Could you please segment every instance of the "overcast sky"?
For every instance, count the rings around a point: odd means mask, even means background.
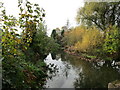
[[[73,26],[77,25],[76,24],[75,18],[77,13],[78,8],[79,8],[84,5],[83,0],[28,0],[32,3],[38,3],[40,6],[41,7],[45,9],[46,15],[45,19],[47,27],[48,27],[48,31],[49,33],[53,30],[52,29],[59,27],[57,28],[60,28],[66,24],[68,18],[69,22],[70,20],[70,25]],[[18,3],[17,5],[18,1],[19,0],[0,0],[1,1],[3,2],[5,7],[6,7],[7,14],[11,15],[18,16],[18,7],[17,9]]]

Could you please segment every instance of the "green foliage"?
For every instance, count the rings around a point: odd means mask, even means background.
[[[51,37],[54,39],[56,39],[57,35],[56,30],[54,29],[51,34]]]
[[[19,27],[23,30],[22,35],[22,44],[26,45],[24,46],[29,46],[32,41],[32,40],[35,35],[37,31],[38,27],[42,26],[41,25],[40,23],[44,22],[43,21],[43,17],[45,16],[44,9],[43,8],[39,8],[39,5],[35,4],[32,4],[28,1],[26,1],[26,9],[24,9],[22,4],[24,4],[20,1],[19,0],[19,5],[18,6],[20,9],[21,13],[18,15],[20,15],[19,20]]]
[[[52,52],[56,51],[59,47],[60,46],[56,43],[55,43],[54,39],[47,36],[46,33],[39,29],[39,31],[38,31],[33,39],[33,41],[31,45],[31,49],[32,48],[34,52],[39,53],[40,57],[41,58],[42,58],[47,55],[51,52]]]
[[[55,29],[54,28],[51,34],[51,39],[52,37],[55,41],[57,43],[62,46],[62,39],[64,36],[64,30],[61,30],[58,28]]]
[[[43,80],[46,75],[46,70],[45,72],[43,66],[39,64],[38,66],[35,65],[30,62],[29,62],[24,59],[20,57],[14,58],[9,58],[9,59],[5,57],[3,63],[2,61],[3,67],[3,72],[2,70],[3,76],[3,88],[41,88],[44,83],[43,84]]]
[[[85,5],[78,10],[76,19],[78,23],[79,23],[83,26],[77,27],[76,27],[70,31],[65,32],[64,35],[64,39],[63,37],[64,44],[68,49],[68,50],[72,51],[76,51],[77,53],[81,52],[99,56],[106,58],[110,60],[110,58],[114,57],[114,59],[117,58],[119,59],[120,51],[120,35],[119,31],[120,25],[119,20],[120,22],[119,14],[120,16],[119,10],[120,12],[120,2],[86,2]]]
[[[81,55],[87,58],[94,59],[96,58],[96,56],[86,55],[88,54],[83,54]]]
[[[110,25],[117,25],[118,27],[120,26],[119,21],[120,21],[119,16],[120,5],[119,7],[120,2],[86,2],[84,6],[85,7],[83,7],[78,10],[77,17],[76,16],[77,21],[83,24],[88,26],[89,27],[93,26],[93,25],[102,30],[104,30]]]
[[[62,30],[61,35],[63,38],[64,36],[64,32],[66,31]]]
[[[106,29],[105,38],[104,42],[105,42],[103,46],[105,52],[111,54],[118,53],[119,51],[120,38],[119,40],[120,37],[119,30],[116,26],[111,26]]]
[[[17,53],[17,50],[20,51],[17,49],[22,48],[20,49],[24,52],[26,52],[27,49],[32,41],[33,38],[37,31],[37,29],[42,21],[41,19],[43,18],[44,10],[39,8],[39,6],[34,5],[27,1],[26,2],[26,7],[24,7],[28,10],[26,12],[25,9],[24,9],[22,4],[24,4],[20,1],[19,0],[19,4],[18,6],[20,9],[21,13],[18,15],[20,15],[18,21],[15,17],[11,16],[8,16],[4,13],[2,14],[2,18],[3,26],[2,24],[3,34],[2,44],[3,48],[3,54],[6,55],[8,54],[15,55],[20,53]],[[21,35],[17,34],[16,35],[16,31],[18,31],[18,27],[20,29],[22,29],[22,33]],[[35,12],[34,13],[33,15],[31,11]],[[5,12],[5,10],[3,10],[4,12]]]
[[[110,60],[114,58],[115,59],[119,59],[120,49],[120,45],[119,47],[120,41],[120,37],[119,28],[116,26],[109,26],[106,30],[102,31],[101,31],[94,27],[91,27],[87,28],[83,26],[78,26],[80,27],[76,27],[70,31],[66,32],[65,32],[63,40],[64,40],[66,48],[67,46],[68,48],[68,50],[77,52],[77,53],[81,52],[79,53],[86,53],[90,55],[95,55],[105,59],[106,60]]]
[[[30,2],[26,1],[26,7],[24,8],[23,2],[20,0],[19,0],[19,4],[18,6],[20,9],[19,19],[14,18],[16,17],[6,15],[5,10],[1,11],[3,12],[1,20],[2,22],[2,27],[1,27],[3,31],[2,34],[2,53],[4,58],[2,62],[3,68],[3,88],[42,88],[42,86],[44,83],[47,71],[45,67],[46,65],[43,61],[39,61],[41,62],[37,65],[32,63],[35,61],[40,60],[39,55],[48,55],[45,53],[48,53],[53,48],[51,44],[56,45],[52,39],[47,36],[44,30],[43,17],[45,17],[44,9],[40,9],[38,4],[31,4]],[[22,33],[20,34],[17,33],[18,29],[22,29]]]

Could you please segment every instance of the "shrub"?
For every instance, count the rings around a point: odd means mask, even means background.
[[[120,34],[119,29],[115,26],[111,26],[106,29],[106,30],[104,42],[103,49],[105,53],[109,54],[113,55],[111,54],[116,54],[120,52],[119,50],[120,46]]]
[[[101,46],[102,42],[102,39],[103,35],[101,31],[100,31],[96,28],[95,27],[87,28],[83,26],[78,26],[80,27],[77,27],[72,30],[68,32],[66,32],[65,36],[65,40],[67,40],[67,45],[70,46],[74,46],[74,49],[79,51],[82,52],[88,52],[92,50],[94,49],[92,48],[97,48]]]

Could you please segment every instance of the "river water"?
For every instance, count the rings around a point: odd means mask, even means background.
[[[116,80],[120,80],[120,66],[115,65],[114,62],[108,62],[102,61],[95,63],[97,62],[90,62],[83,60],[79,59],[75,56],[70,55],[63,52],[62,53],[54,54],[56,53],[52,54],[50,53],[46,58],[45,60],[44,60],[49,67],[53,70],[55,70],[52,72],[48,71],[49,78],[47,78],[46,83],[44,87],[47,88],[106,88],[108,85],[108,83]]]

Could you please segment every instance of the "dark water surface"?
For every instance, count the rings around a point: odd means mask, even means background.
[[[49,54],[45,60],[46,64],[50,66],[53,70],[56,70],[52,73],[48,72],[48,74],[50,78],[47,79],[45,87],[48,88],[103,88],[108,86],[108,83],[116,80],[120,80],[120,66],[115,65],[114,62],[99,62],[95,63],[91,62],[88,62],[84,60],[79,59],[75,56],[69,55],[63,52],[64,53],[54,54]]]

